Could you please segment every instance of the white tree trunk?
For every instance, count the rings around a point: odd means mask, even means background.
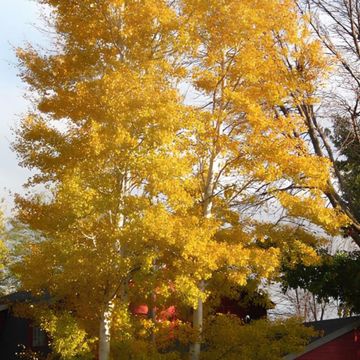
[[[109,360],[110,356],[111,334],[111,327],[112,317],[114,306],[114,302],[111,300],[106,303],[106,304],[100,318],[99,339],[98,360]],[[126,172],[121,181],[120,197],[121,203],[120,207],[124,205],[122,203],[127,191],[127,183],[129,174]],[[122,211],[120,211],[117,227],[123,228],[125,224],[125,217]],[[125,250],[119,240],[116,245],[116,249],[123,258],[125,255]],[[126,284],[121,285],[121,298],[124,300],[126,297],[126,289],[125,291]],[[110,213],[110,220],[111,218],[111,211]],[[116,294],[112,295],[116,297]]]
[[[107,305],[104,311],[101,315],[100,321],[99,338],[99,351],[98,355],[99,360],[109,360],[110,356],[111,326],[111,321],[114,304],[110,301]]]
[[[203,326],[203,302],[202,298],[198,298],[197,308],[193,310],[193,329],[198,333],[198,337],[196,341],[190,346],[190,360],[199,360],[201,351],[201,337]],[[212,208],[213,202],[212,198],[213,194],[213,187],[215,156],[212,156],[210,160],[209,168],[207,177],[207,181],[205,187],[204,195],[203,212],[203,217],[209,219],[212,215]],[[205,281],[201,280],[198,288],[202,291],[205,291]]]
[[[209,167],[207,173],[203,196],[203,215],[205,219],[209,219],[212,217],[212,213],[214,190],[216,186],[215,174],[216,172],[218,150],[216,145],[214,144],[209,161]],[[198,338],[190,347],[190,360],[200,360],[202,338],[203,324],[203,302],[202,298],[198,298],[197,308],[193,310],[193,328],[198,334]],[[222,121],[220,117],[212,124],[220,137],[222,133]],[[222,108],[222,96],[224,92],[225,84],[225,77],[223,77],[221,81],[221,99],[218,110],[219,110],[221,116]],[[205,292],[206,286],[205,281],[201,280],[199,284],[199,289],[203,292]],[[213,115],[216,111],[216,102],[215,102],[217,90],[215,88],[213,99]],[[225,67],[222,61],[222,67],[223,73]]]
[[[200,297],[198,300],[198,305],[196,309],[194,309],[193,316],[193,327],[196,331],[200,337],[199,339],[192,344],[191,343],[190,354],[190,359],[193,360],[197,360],[200,358],[201,348],[201,334],[203,326],[203,301]]]

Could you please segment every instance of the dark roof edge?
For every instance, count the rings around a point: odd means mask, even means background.
[[[329,342],[349,332],[358,326],[360,326],[360,319],[358,319],[353,322],[329,334],[328,335],[316,340],[308,345],[303,352],[295,354],[294,353],[286,355],[283,359],[284,360],[293,360]]]

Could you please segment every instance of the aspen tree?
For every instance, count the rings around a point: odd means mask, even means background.
[[[98,337],[98,356],[100,360],[109,360],[112,326],[119,310],[126,319],[128,304],[128,284],[134,272],[143,271],[150,255],[145,252],[140,238],[130,243],[127,233],[131,233],[137,217],[171,189],[174,202],[183,202],[183,192],[177,183],[187,168],[186,158],[180,158],[176,151],[176,136],[186,122],[179,97],[171,82],[176,78],[175,69],[164,56],[171,48],[168,39],[177,23],[174,11],[168,7],[165,1],[41,1],[52,6],[51,20],[57,35],[53,53],[44,54],[31,47],[18,50],[24,80],[35,95],[35,109],[24,118],[17,132],[18,138],[14,146],[21,160],[21,164],[35,170],[35,174],[28,182],[29,187],[44,184],[48,190],[44,198],[32,194],[17,198],[18,218],[33,230],[41,233],[44,241],[33,243],[17,269],[24,288],[35,293],[45,290],[75,314],[82,328],[93,337]]]
[[[310,89],[314,86],[309,76],[307,84],[294,73],[289,75],[285,64],[282,43],[286,43],[292,56],[299,56],[298,47],[305,47],[302,37],[307,36],[300,23],[293,1],[208,1],[195,1],[184,1],[184,12],[190,19],[188,27],[194,44],[193,65],[191,72],[191,82],[203,103],[195,109],[200,126],[197,135],[196,152],[198,159],[196,176],[199,182],[200,223],[212,223],[212,231],[206,241],[204,236],[202,246],[192,247],[197,269],[192,275],[194,291],[200,295],[194,305],[193,327],[200,335],[203,327],[203,303],[208,295],[206,284],[218,270],[224,271],[239,285],[246,285],[247,277],[253,274],[266,278],[274,271],[279,260],[279,248],[273,247],[268,248],[266,254],[254,245],[254,238],[269,238],[269,230],[264,232],[264,227],[255,221],[257,217],[247,209],[253,206],[259,213],[262,205],[274,201],[279,203],[287,217],[302,218],[309,222],[323,227],[324,231],[335,232],[340,223],[346,223],[346,217],[333,210],[328,209],[321,193],[328,189],[329,163],[313,155],[299,134],[304,130],[300,118],[292,114],[280,115],[277,109],[292,101],[291,94],[299,89]],[[307,48],[313,58],[318,56],[317,69],[322,60],[318,43],[309,41]],[[193,343],[191,350],[191,360],[198,360],[200,355],[201,336],[198,341]],[[278,242],[281,248],[287,239],[285,237]],[[311,249],[302,246],[303,251],[311,253]],[[275,220],[279,230],[282,222]]]

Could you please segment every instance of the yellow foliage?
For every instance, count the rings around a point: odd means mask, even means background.
[[[93,343],[95,339],[89,339],[86,332],[80,328],[75,318],[70,313],[56,314],[51,312],[43,315],[42,314],[41,323],[42,328],[51,336],[51,345],[56,353],[61,354],[61,358],[65,360],[69,359],[78,358],[84,359],[84,360],[93,358],[89,344]]]
[[[203,359],[210,360],[214,359],[235,360],[240,358],[244,359],[261,360],[280,360],[287,354],[300,352],[306,345],[310,339],[316,335],[315,331],[302,325],[299,320],[295,319],[271,321],[263,320],[254,321],[247,325],[242,323],[236,316],[221,315],[219,314],[208,320],[204,332],[208,347],[202,356]]]
[[[281,209],[290,221],[306,220],[309,227],[317,226],[334,235],[348,220],[337,210],[327,208],[322,195],[328,188],[330,167],[328,162],[313,155],[301,135],[304,127],[300,119],[292,114],[280,114],[280,108],[297,105],[300,100],[313,105],[315,84],[325,76],[327,65],[320,52],[319,44],[311,40],[292,0],[175,0],[98,0],[40,0],[52,9],[52,21],[57,37],[53,52],[43,53],[30,46],[17,52],[23,80],[29,85],[34,101],[34,110],[25,117],[18,129],[14,147],[23,165],[35,171],[28,183],[30,190],[27,196],[17,198],[18,219],[40,234],[41,240],[29,239],[27,249],[14,267],[24,289],[37,293],[47,289],[67,310],[76,312],[76,318],[43,316],[47,329],[58,335],[57,350],[67,356],[97,335],[102,317],[111,310],[111,336],[124,352],[131,353],[135,348],[139,359],[159,356],[145,339],[137,339],[129,306],[132,301],[157,299],[160,305],[173,301],[196,309],[199,301],[205,301],[215,292],[221,294],[224,289],[210,288],[209,283],[217,276],[227,277],[233,287],[245,286],[253,277],[259,280],[276,277],[282,261],[316,261],[315,246],[307,232],[298,232],[292,237],[293,227],[280,224],[275,232],[267,223],[277,224],[274,208]],[[290,58],[304,69],[288,71],[285,58]],[[74,331],[74,347],[67,348],[60,338],[68,339]],[[39,197],[34,187],[45,184],[46,196]],[[194,100],[189,103],[182,90],[188,87]]]

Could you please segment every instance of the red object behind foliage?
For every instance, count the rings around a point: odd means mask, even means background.
[[[142,316],[147,316],[149,312],[149,310],[148,305],[144,304],[140,304],[142,305],[132,306],[131,305],[131,310],[132,314]]]
[[[157,316],[156,316],[159,321],[170,320],[176,320],[176,308],[175,306],[171,306],[163,310],[160,310],[156,308],[155,309]],[[135,306],[131,306],[131,311],[134,315],[143,316],[149,316],[149,309],[148,305],[144,304],[143,304]]]

